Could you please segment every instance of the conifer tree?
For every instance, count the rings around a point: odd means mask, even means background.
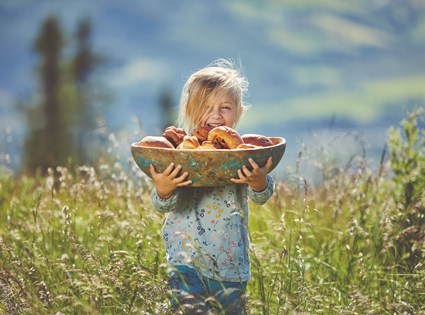
[[[37,71],[37,75],[39,87],[39,99],[35,105],[27,109],[28,134],[24,145],[24,172],[33,173],[39,168],[43,174],[49,167],[66,166],[88,162],[88,151],[93,139],[93,131],[95,127],[94,98],[92,94],[93,87],[90,81],[90,77],[96,67],[100,64],[101,58],[91,52],[91,22],[87,19],[81,20],[77,27],[76,38],[76,55],[67,58],[62,52],[65,42],[65,36],[60,27],[58,19],[54,16],[49,16],[44,22],[35,42],[35,50],[40,57],[40,61]]]
[[[173,125],[175,118],[173,107],[173,97],[170,89],[164,88],[161,92],[159,98],[159,103],[161,112],[160,113],[160,117],[162,117],[162,119],[161,123],[162,129],[164,129],[168,126]]]
[[[40,96],[37,106],[27,110],[28,134],[25,145],[25,154],[24,161],[26,171],[33,172],[39,167],[44,172],[49,167],[65,164],[68,156],[72,155],[72,138],[70,132],[70,127],[65,119],[60,98],[61,80],[61,52],[64,42],[63,35],[57,19],[53,16],[49,16],[43,24],[40,33],[36,39],[34,47],[40,58],[40,63],[37,71],[39,79],[39,92]]]
[[[88,149],[93,141],[93,130],[96,124],[95,117],[95,98],[92,92],[91,76],[96,67],[103,63],[102,57],[92,52],[91,43],[91,39],[92,27],[91,22],[87,17],[79,21],[77,28],[76,37],[77,51],[72,63],[72,68],[73,78],[76,89],[75,120],[77,155],[77,159],[79,163],[87,163],[90,159]]]

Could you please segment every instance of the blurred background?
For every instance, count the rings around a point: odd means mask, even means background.
[[[360,0],[354,1],[324,0],[252,1],[244,0],[190,1],[104,0],[100,1],[22,0],[1,0],[0,5],[0,169],[21,173],[33,173],[38,169],[44,172],[49,166],[91,163],[101,154],[131,161],[129,146],[144,135],[161,135],[164,127],[174,123],[178,101],[183,84],[191,73],[219,58],[233,59],[241,66],[250,83],[247,101],[251,106],[238,128],[241,133],[256,133],[287,138],[287,150],[277,172],[296,167],[297,159],[321,154],[339,159],[359,152],[372,161],[378,161],[384,148],[388,128],[399,125],[407,110],[425,103],[425,0]]]

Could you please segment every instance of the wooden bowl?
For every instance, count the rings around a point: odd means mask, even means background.
[[[138,146],[138,142],[131,145],[131,151],[134,159],[139,168],[147,175],[151,177],[149,165],[153,164],[158,172],[163,172],[168,165],[172,162],[182,165],[182,171],[187,171],[189,175],[187,179],[193,180],[190,186],[195,187],[221,186],[231,184],[235,184],[229,179],[238,177],[237,171],[245,165],[250,169],[252,169],[248,160],[251,156],[260,167],[264,166],[269,156],[271,156],[273,161],[272,170],[278,165],[285,151],[286,145],[286,139],[279,137],[271,137],[274,146],[266,147],[261,147],[250,149],[217,150],[201,149],[176,149],[145,147]]]

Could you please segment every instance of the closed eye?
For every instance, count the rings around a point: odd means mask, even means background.
[[[221,107],[222,109],[231,110],[233,107],[230,105],[222,105]]]

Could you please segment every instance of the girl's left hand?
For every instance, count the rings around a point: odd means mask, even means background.
[[[270,172],[272,165],[272,157],[269,157],[265,165],[261,169],[258,165],[252,158],[249,158],[249,161],[253,169],[251,171],[244,165],[238,172],[239,179],[232,178],[231,181],[235,183],[242,184],[248,184],[255,191],[263,191],[267,186],[267,179],[266,175]]]

